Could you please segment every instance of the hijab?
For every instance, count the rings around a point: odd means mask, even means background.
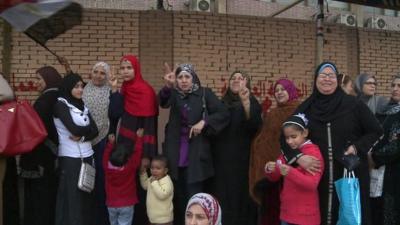
[[[383,114],[388,115],[392,115],[397,113],[400,112],[400,102],[397,102],[392,99],[391,99],[386,106],[383,111]],[[396,79],[400,79],[400,75],[395,75],[392,81],[392,84]]]
[[[240,98],[238,94],[233,93],[230,86],[230,82],[232,79],[234,75],[238,73],[242,75],[242,77],[246,79],[247,80],[246,87],[247,87],[249,91],[251,91],[250,78],[245,72],[239,70],[235,70],[231,75],[228,82],[229,82],[229,85],[227,90],[222,98],[222,102],[229,108],[234,107],[241,105]]]
[[[97,144],[100,141],[107,135],[109,128],[108,110],[110,101],[109,98],[111,89],[107,83],[109,77],[110,71],[110,67],[107,63],[103,62],[97,62],[93,67],[92,72],[99,67],[103,67],[105,71],[106,75],[105,83],[101,86],[94,85],[92,81],[88,82],[83,91],[83,95],[82,99],[89,110],[99,130],[99,134],[92,142],[93,145]]]
[[[338,71],[335,64],[331,62],[323,62],[316,68],[314,76],[314,85],[312,94],[299,106],[296,112],[303,112],[308,111],[307,116],[311,119],[323,122],[329,122],[333,120],[342,115],[346,114],[351,111],[356,105],[356,99],[353,97],[345,94],[341,87],[338,85],[333,93],[328,95],[324,95],[318,90],[316,85],[317,79],[320,73],[326,68],[330,68],[334,71],[336,78],[338,75]]]
[[[122,57],[121,61],[129,61],[134,69],[134,78],[128,81],[124,81],[121,88],[121,92],[124,97],[124,107],[125,111],[134,116],[144,116],[142,117],[156,116],[158,113],[158,106],[154,89],[143,79],[141,72],[140,64],[136,56],[132,55],[127,55]]]
[[[186,210],[187,212],[191,205],[197,204],[204,210],[207,217],[211,223],[211,225],[222,225],[221,220],[222,214],[220,206],[218,202],[214,197],[209,194],[203,193],[200,193],[193,195],[190,199],[187,205]]]
[[[182,98],[189,94],[194,92],[198,90],[201,86],[200,80],[199,79],[196,73],[192,64],[189,64],[185,63],[187,64],[182,64],[176,69],[175,74],[176,78],[182,72],[186,72],[192,76],[192,85],[191,89],[187,92],[186,93],[177,86],[179,85],[176,85],[176,89]]]
[[[54,67],[49,66],[45,66],[40,68],[35,72],[40,75],[45,82],[46,85],[43,91],[43,92],[49,89],[51,89],[58,88],[61,83],[62,79],[61,75],[58,72]]]
[[[83,81],[80,75],[76,73],[72,73],[67,74],[62,80],[60,87],[60,96],[68,101],[68,103],[73,105],[77,108],[82,111],[84,110],[84,103],[82,99],[78,99],[73,96],[71,92],[72,90],[79,81],[83,82]]]
[[[375,114],[384,111],[386,104],[387,106],[388,101],[385,97],[381,96],[371,95],[373,96],[368,96],[363,93],[363,87],[367,80],[371,78],[373,78],[376,82],[376,78],[372,75],[365,74],[361,74],[359,75],[358,75],[355,81],[355,90],[357,94],[357,97],[366,104],[371,111]]]
[[[287,91],[289,96],[288,103],[298,99],[299,97],[299,95],[296,87],[292,81],[284,78],[281,78],[275,83],[274,88],[274,93],[278,84],[282,85],[285,90]]]

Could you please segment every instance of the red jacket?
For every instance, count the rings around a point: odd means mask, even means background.
[[[324,166],[323,162],[324,162],[318,146],[309,142],[307,142],[301,146],[300,151],[307,155],[313,156],[320,160],[321,164],[321,172],[312,175],[300,167],[290,169],[288,174],[284,178],[283,187],[280,194],[281,205],[280,212],[280,219],[286,222],[302,225],[315,225],[320,224],[319,197],[318,190],[319,182],[323,173]],[[278,164],[274,172],[266,173],[267,178],[272,181],[277,181],[281,176]],[[283,164],[287,164],[282,154],[279,158]]]
[[[141,159],[143,150],[143,138],[137,138],[134,151],[131,157],[126,164],[122,167],[116,167],[112,165],[109,161],[110,156],[113,149],[115,145],[108,142],[105,149],[103,160],[103,166],[105,174],[106,205],[109,207],[124,207],[133,205],[138,203],[136,183],[136,176],[137,170],[140,164]]]

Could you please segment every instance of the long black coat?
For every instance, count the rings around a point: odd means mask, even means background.
[[[205,98],[208,114],[206,119],[207,123],[201,134],[191,138],[189,144],[188,182],[191,183],[203,181],[214,175],[214,170],[211,150],[209,137],[218,133],[229,123],[229,114],[226,108],[222,103],[209,88],[200,88],[182,98],[175,89],[172,89],[170,97],[166,100],[160,97],[160,106],[164,108],[170,108],[170,114],[168,123],[165,132],[165,141],[163,147],[163,153],[168,158],[171,178],[178,180],[178,167],[180,152],[181,118],[181,109],[184,104],[188,105],[190,109],[188,116],[188,125],[194,125],[202,119],[203,108],[202,98],[204,89]]]
[[[22,170],[33,171],[38,170],[38,166],[43,167],[45,173],[54,171],[54,161],[56,157],[55,152],[48,146],[54,146],[56,149],[58,145],[58,134],[55,127],[53,120],[53,108],[59,96],[58,90],[49,89],[37,98],[33,106],[36,112],[37,112],[45,126],[48,134],[47,141],[40,144],[31,152],[21,156],[21,162],[20,162]]]
[[[304,112],[309,121],[310,138],[312,142],[318,145],[324,159],[325,169],[319,185],[319,192],[321,216],[321,224],[336,224],[338,217],[339,202],[337,196],[333,183],[343,177],[344,166],[337,160],[344,152],[347,148],[349,144],[354,144],[361,159],[361,164],[355,171],[355,175],[359,178],[361,198],[362,218],[362,225],[370,225],[369,190],[370,181],[367,157],[367,153],[383,133],[381,126],[372,113],[365,104],[358,100],[351,100],[354,109],[345,114],[342,114],[333,120],[326,123],[311,119],[309,109]],[[295,151],[285,152],[285,156],[290,160],[295,155]],[[332,145],[332,151],[328,151],[329,137],[331,137]],[[328,211],[332,212],[331,223],[328,223]],[[329,197],[332,196],[332,205],[329,204]],[[330,175],[330,164],[332,167],[332,172],[333,176]],[[330,127],[330,136],[327,128]],[[346,98],[354,98],[351,96],[346,96]]]
[[[238,225],[251,225],[256,224],[256,205],[250,200],[248,179],[249,169],[249,159],[251,142],[262,123],[261,114],[261,106],[253,96],[250,99],[250,119],[246,119],[243,106],[240,104],[229,108],[231,118],[229,124],[216,138],[213,145],[214,162],[215,170],[215,176],[214,180],[215,186],[214,194],[220,202],[223,215],[223,224]]]
[[[399,137],[400,131],[400,111],[395,114],[384,116],[377,116],[383,121],[384,137],[382,141],[373,149],[372,156],[377,167],[385,165],[383,192],[383,198],[384,202],[383,211],[383,218],[382,225],[396,225],[400,224],[400,141]]]

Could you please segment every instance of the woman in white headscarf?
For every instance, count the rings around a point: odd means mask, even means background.
[[[192,196],[189,201],[186,208],[185,219],[185,225],[222,225],[221,221],[222,215],[221,208],[217,200],[211,195],[204,193],[199,193]]]
[[[109,223],[107,210],[105,202],[104,175],[102,165],[102,160],[106,142],[106,137],[109,131],[110,123],[108,113],[110,101],[109,97],[110,97],[111,88],[109,84],[110,70],[110,66],[104,62],[97,62],[93,67],[91,73],[91,79],[85,86],[83,93],[83,101],[88,108],[98,128],[99,135],[95,138],[92,141],[96,166],[95,192],[96,200],[96,224],[101,225],[108,225]]]

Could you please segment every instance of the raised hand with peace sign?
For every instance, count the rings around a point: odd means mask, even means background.
[[[170,88],[173,88],[175,86],[176,78],[175,74],[175,70],[171,70],[171,69],[167,62],[164,62],[164,77],[165,85]]]
[[[111,88],[113,93],[115,93],[118,89],[118,78],[116,74],[115,75],[115,70],[114,66],[113,66],[110,72],[109,79],[109,84]]]

